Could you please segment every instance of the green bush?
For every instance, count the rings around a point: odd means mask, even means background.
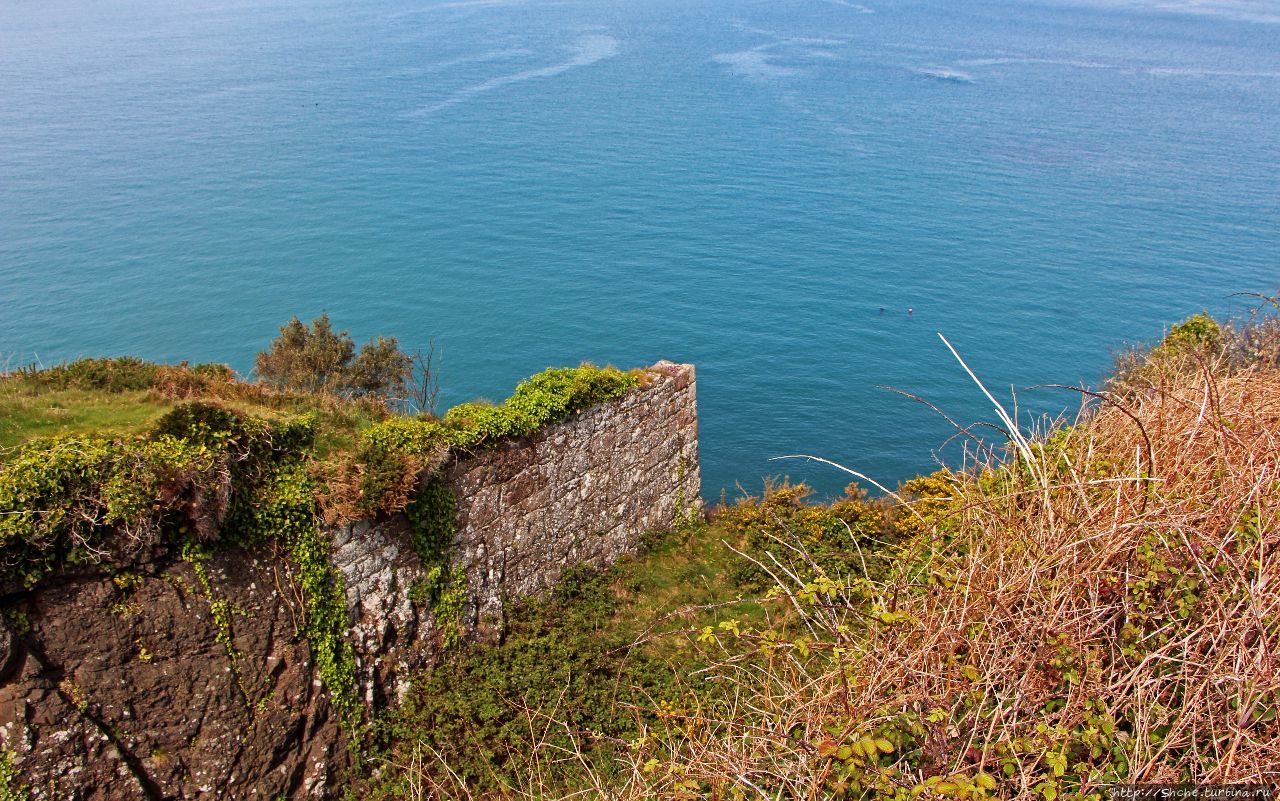
[[[80,390],[114,393],[148,390],[169,382],[177,382],[190,388],[205,388],[234,380],[234,373],[227,365],[209,363],[190,366],[185,362],[179,365],[164,365],[152,363],[135,357],[85,358],[45,368],[31,366],[19,369],[6,378],[18,382],[35,391]]]
[[[163,435],[151,440],[117,441],[92,437],[60,437],[19,447],[0,469],[0,576],[31,585],[63,561],[84,561],[121,530],[133,533],[156,527],[162,514],[175,502],[187,484],[214,465],[214,452],[205,446]]]
[[[308,327],[295,316],[285,325],[267,350],[257,354],[254,370],[262,381],[277,388],[316,393],[329,393],[352,397],[364,396],[387,397],[403,393],[412,374],[413,364],[411,358],[400,350],[396,338],[380,336],[366,343],[357,354],[354,343],[346,331],[335,332],[326,313]]]
[[[451,409],[445,416],[445,422],[453,424],[466,433],[461,437],[463,446],[468,447],[513,436],[527,435],[548,424],[562,420],[575,411],[624,394],[639,383],[639,374],[585,365],[575,368],[551,368],[520,383],[510,398],[500,406],[490,406],[474,403],[462,404]]]
[[[42,369],[28,368],[19,371],[14,375],[32,386],[50,389],[78,389],[117,392],[149,389],[156,379],[161,366],[133,357],[82,359]]]
[[[551,368],[519,384],[510,398],[500,406],[466,403],[454,407],[447,412],[443,420],[394,418],[375,424],[363,433],[363,445],[370,450],[389,450],[416,456],[426,456],[441,448],[471,448],[484,444],[493,444],[504,438],[530,434],[549,424],[561,421],[574,412],[621,395],[639,384],[639,374],[584,365],[576,368]]]
[[[1174,325],[1162,341],[1160,349],[1170,353],[1182,353],[1198,350],[1216,351],[1220,348],[1222,340],[1222,327],[1206,312],[1202,312]]]
[[[309,443],[313,434],[312,419],[306,416],[273,422],[239,416],[211,403],[182,404],[163,417],[152,436],[123,439],[82,436],[62,436],[21,445],[0,466],[0,576],[30,585],[65,561],[95,560],[93,553],[122,539],[123,532],[140,541],[157,537],[167,515],[182,505],[190,487],[209,488],[220,480],[219,470],[231,470],[233,518],[258,504],[257,486],[265,465],[285,453],[297,453]]]
[[[219,447],[235,436],[245,433],[243,420],[234,412],[220,405],[204,402],[194,402],[180,405],[164,415],[157,423],[154,431],[155,435],[176,437],[212,446]]]
[[[748,497],[721,511],[716,519],[726,530],[742,539],[750,556],[762,557],[769,551],[780,553],[795,547],[802,548],[820,570],[832,576],[862,574],[864,569],[878,563],[878,558],[869,554],[872,545],[895,537],[885,504],[870,500],[856,485],[851,485],[844,497],[830,504],[812,503],[812,490],[807,485],[785,483],[767,486],[762,498]],[[759,567],[743,559],[735,570],[735,578],[742,587],[757,591],[771,585],[772,580]]]

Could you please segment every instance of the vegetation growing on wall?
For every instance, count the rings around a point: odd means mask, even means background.
[[[329,543],[319,523],[409,508],[414,544],[428,573],[414,590],[415,601],[431,608],[446,646],[461,642],[467,590],[464,572],[450,566],[449,546],[454,534],[454,500],[442,481],[431,477],[431,455],[440,458],[450,449],[486,447],[506,437],[530,433],[585,406],[615,397],[638,384],[638,374],[587,366],[544,372],[522,383],[503,406],[467,405],[443,418],[392,418],[366,403],[266,389],[237,382],[226,368],[153,365],[133,359],[84,360],[46,371],[26,371],[0,378],[0,400],[42,397],[41,393],[98,393],[138,400],[161,412],[143,431],[116,436],[70,433],[31,439],[0,454],[0,580],[9,586],[32,586],[51,573],[67,567],[114,570],[156,545],[182,546],[199,577],[222,641],[234,665],[233,602],[216,596],[203,566],[214,549],[230,545],[254,546],[274,539],[286,545],[305,604],[304,632],[319,674],[344,722],[353,728],[360,720],[354,653],[346,638],[347,610],[342,578],[329,561]]]
[[[387,722],[384,758],[371,797],[608,798],[624,801],[782,798],[861,799],[1104,798],[1111,783],[1274,782],[1280,753],[1280,566],[1268,556],[1280,545],[1280,450],[1280,326],[1270,316],[1241,327],[1194,318],[1174,328],[1156,348],[1122,358],[1113,380],[1074,424],[1041,432],[1022,449],[996,447],[983,462],[907,482],[892,504],[852,494],[830,505],[810,504],[804,488],[783,483],[732,507],[679,548],[617,567],[597,583],[521,609],[509,638],[498,648],[464,655],[416,687],[408,704]],[[693,610],[657,590],[658,575],[705,596]],[[697,571],[693,550],[721,540],[733,551],[716,554],[711,575]],[[594,700],[603,691],[618,702],[601,714]],[[753,609],[738,600],[744,588],[760,600]]]
[[[456,499],[439,474],[428,478],[415,498],[404,510],[410,525],[411,544],[420,559],[424,572],[413,584],[410,590],[410,598],[416,604],[431,611],[444,646],[449,649],[459,644],[465,631],[463,617],[468,594],[465,571],[451,565],[451,548],[456,530]]]
[[[1128,355],[1081,419],[990,453],[982,462],[906,482],[892,503],[853,492],[829,505],[814,505],[803,487],[781,483],[722,512],[710,527],[687,524],[647,556],[595,576],[571,573],[553,597],[516,607],[505,642],[494,649],[455,647],[447,663],[415,685],[406,704],[376,728],[378,768],[358,791],[365,797],[605,797],[617,799],[877,798],[1100,798],[1117,781],[1273,781],[1280,754],[1280,580],[1272,554],[1279,545],[1280,327],[1271,316],[1240,327],[1198,316],[1173,328],[1155,349]],[[347,432],[346,446],[315,457],[326,426],[323,413],[246,415],[227,404],[182,404],[145,438],[64,437],[12,452],[0,472],[0,498],[41,498],[41,515],[15,515],[0,544],[4,568],[16,580],[102,557],[121,530],[138,537],[204,537],[182,516],[193,496],[166,491],[170,486],[226,488],[226,521],[212,542],[247,542],[278,535],[288,542],[308,600],[307,636],[338,709],[356,708],[342,592],[316,522],[320,510],[365,514],[403,508],[428,575],[412,592],[447,624],[462,593],[449,564],[453,500],[439,481],[418,482],[447,449],[484,447],[627,389],[636,377],[614,371],[574,370],[536,376],[502,407],[469,404],[441,419],[375,419]],[[51,543],[53,558],[30,542]]]
[[[504,439],[526,435],[564,419],[577,410],[620,396],[639,384],[642,373],[585,365],[575,368],[551,368],[520,383],[507,401],[497,406],[470,402],[450,409],[443,418],[391,418],[374,424],[362,431],[356,448],[320,466],[324,478],[323,501],[328,519],[335,522],[398,512],[407,506],[423,472],[440,462],[450,450],[466,450],[493,445]]]

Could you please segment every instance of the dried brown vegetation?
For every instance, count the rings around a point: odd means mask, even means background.
[[[951,476],[948,502],[926,513],[927,531],[899,551],[897,572],[882,580],[831,581],[805,570],[804,559],[779,560],[772,568],[793,619],[780,629],[808,628],[805,639],[762,631],[737,637],[716,633],[726,656],[715,675],[731,687],[730,700],[695,714],[696,727],[655,732],[654,743],[637,750],[635,789],[645,797],[678,797],[693,790],[711,797],[818,797],[901,794],[1039,796],[1094,793],[1113,782],[1242,782],[1280,779],[1280,565],[1273,555],[1280,539],[1280,372],[1271,364],[1231,365],[1222,349],[1195,348],[1150,356],[1122,396],[1109,399],[1080,422],[1020,449],[1006,463],[989,463]]]
[[[1128,356],[1106,391],[1091,394],[1076,424],[1014,439],[1007,451],[923,480],[892,514],[912,521],[913,536],[879,546],[890,567],[833,576],[808,553],[803,530],[749,556],[773,581],[764,622],[727,621],[687,633],[713,666],[689,678],[705,684],[685,705],[645,711],[658,717],[625,752],[624,766],[605,782],[584,763],[581,797],[622,799],[1013,798],[1104,797],[1114,783],[1280,781],[1280,482],[1280,370],[1275,323],[1270,318],[1237,328],[1189,327],[1148,353]],[[530,754],[530,784],[511,796],[564,797],[537,785],[541,765],[583,757],[560,745]],[[465,787],[436,787],[436,797],[465,797]]]

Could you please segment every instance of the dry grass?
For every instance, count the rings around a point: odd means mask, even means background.
[[[894,569],[880,578],[824,576],[803,550],[784,540],[757,564],[775,579],[766,622],[752,626],[728,620],[717,629],[689,632],[715,664],[698,676],[708,690],[686,708],[659,710],[661,720],[628,750],[621,781],[603,782],[584,771],[581,798],[625,799],[1012,798],[1104,797],[1108,784],[1280,782],[1280,537],[1280,369],[1274,359],[1238,360],[1228,347],[1175,354],[1158,351],[1133,363],[1112,395],[1096,395],[1075,425],[1017,439],[1003,458],[990,457],[939,477],[940,496],[908,502],[921,533],[895,549]],[[509,797],[548,798],[538,766],[580,755],[547,746],[529,755],[530,781]],[[460,785],[423,787],[424,798],[471,797]]]
[[[796,553],[769,565],[808,640],[720,633],[725,656],[714,676],[731,688],[727,702],[682,719],[697,724],[654,733],[653,743],[638,749],[629,797],[816,798],[920,793],[1043,797],[1092,792],[1112,782],[1242,782],[1280,779],[1280,566],[1273,554],[1280,541],[1280,370],[1254,367],[1223,376],[1222,365],[1190,357],[1150,368],[1148,385],[1100,408],[1079,425],[1034,443],[1011,464],[990,464],[956,475],[946,512],[929,514],[929,531],[901,553],[897,574],[882,582],[817,582]],[[870,758],[867,738],[887,741]]]

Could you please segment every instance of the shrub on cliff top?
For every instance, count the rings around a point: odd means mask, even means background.
[[[243,504],[253,504],[252,486],[262,462],[284,452],[297,452],[311,442],[312,422],[308,416],[271,422],[240,416],[212,404],[187,404],[168,413],[151,436],[115,439],[87,436],[64,436],[28,443],[11,452],[0,466],[0,577],[31,584],[62,562],[94,562],[122,549],[136,549],[156,540],[167,515],[226,484]]]
[[[353,341],[346,331],[334,331],[327,314],[322,314],[308,327],[295,316],[280,329],[280,335],[256,358],[255,371],[261,380],[274,387],[305,392],[328,393],[354,397],[365,396],[386,398],[403,392],[411,376],[413,365],[411,358],[400,350],[396,338],[380,336],[364,344],[357,355]]]
[[[234,372],[228,367],[220,364],[174,365],[157,364],[133,357],[85,358],[45,368],[28,367],[20,369],[2,378],[25,384],[31,391],[64,390],[91,390],[109,393],[120,393],[161,388],[167,396],[176,397],[206,391],[212,386],[234,381]]]
[[[743,497],[731,506],[720,510],[714,519],[730,534],[741,541],[747,553],[757,557],[771,550],[803,549],[820,569],[831,575],[844,575],[861,568],[873,546],[894,536],[887,515],[887,504],[869,499],[855,484],[850,486],[844,497],[830,504],[818,504],[811,501],[812,491],[806,484],[766,483],[763,497]],[[744,560],[734,576],[744,588],[761,592],[771,582],[763,567]]]
[[[60,437],[19,448],[0,469],[0,576],[30,585],[62,561],[85,561],[101,556],[109,538],[125,544],[142,545],[154,538],[161,513],[180,497],[189,483],[215,466],[214,452],[207,447],[167,436],[128,442],[94,437]]]
[[[1161,341],[1151,348],[1133,347],[1118,355],[1112,372],[1105,384],[1105,390],[1114,395],[1128,395],[1150,391],[1170,383],[1173,377],[1188,370],[1206,370],[1211,368],[1220,375],[1228,375],[1242,370],[1280,366],[1280,301],[1280,297],[1262,297],[1263,303],[1245,319],[1219,322],[1206,313],[1198,313],[1170,327]]]
[[[36,386],[54,389],[88,389],[112,392],[150,389],[159,371],[158,365],[133,357],[120,358],[82,359],[42,369],[31,367],[16,371],[12,376]]]

